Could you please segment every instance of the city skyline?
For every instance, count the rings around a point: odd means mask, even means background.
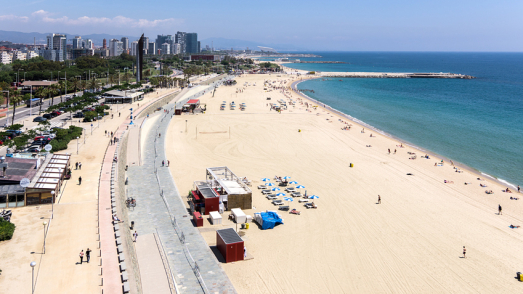
[[[97,34],[104,33],[117,35],[140,36],[143,32],[147,37],[162,34],[174,34],[178,31],[197,32],[202,40],[214,37],[258,42],[262,44],[291,44],[307,50],[380,51],[521,51],[523,40],[514,37],[523,29],[523,25],[519,20],[519,14],[523,9],[523,3],[514,1],[497,2],[464,0],[458,2],[445,0],[434,3],[419,3],[415,1],[398,1],[391,3],[381,0],[374,0],[363,3],[352,1],[331,1],[319,4],[306,0],[299,5],[270,1],[261,6],[234,1],[226,6],[221,6],[209,1],[200,1],[199,6],[213,5],[212,12],[174,4],[163,0],[157,1],[154,6],[137,8],[138,4],[120,1],[109,2],[93,1],[84,7],[60,0],[52,2],[35,0],[31,5],[11,3],[4,6],[0,16],[0,25],[3,30],[48,33],[67,30],[76,34]]]

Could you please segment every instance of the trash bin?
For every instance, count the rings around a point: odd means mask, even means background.
[[[247,229],[249,229],[249,223],[245,223],[246,230]]]
[[[242,223],[241,225],[241,229],[245,229],[245,223]]]
[[[353,168],[354,166],[354,164],[352,163],[350,163],[350,167]]]
[[[521,275],[521,272],[517,272],[517,280],[522,281],[523,281],[523,275]]]

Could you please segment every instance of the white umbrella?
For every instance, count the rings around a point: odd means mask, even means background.
[[[270,183],[266,184],[266,186],[274,186],[274,184],[273,183]]]
[[[273,188],[270,190],[275,191],[280,191],[280,188]]]
[[[306,188],[302,185],[300,185],[296,186],[297,189],[304,188]]]
[[[277,193],[276,196],[286,196],[286,194],[284,193]]]

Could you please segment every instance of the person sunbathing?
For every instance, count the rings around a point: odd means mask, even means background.
[[[487,187],[487,185],[480,183],[480,186],[483,187]]]
[[[515,226],[511,224],[509,227],[513,229],[516,228],[520,228],[520,226]]]
[[[507,193],[513,193],[509,190],[508,186],[505,191]]]
[[[473,183],[469,182],[465,182],[464,184],[467,185],[471,185]]]
[[[493,191],[491,190],[486,190],[485,193],[488,194],[493,194]]]
[[[512,197],[511,195],[510,199],[513,200],[519,200],[519,198],[517,197]]]
[[[455,182],[451,181],[444,180],[444,184],[445,183],[453,184]]]

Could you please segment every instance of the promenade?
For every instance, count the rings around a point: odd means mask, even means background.
[[[192,223],[184,202],[186,198],[184,192],[179,192],[168,167],[165,152],[166,147],[164,138],[171,119],[180,120],[185,116],[173,116],[175,103],[170,103],[157,113],[147,119],[142,130],[142,151],[141,166],[136,165],[130,166],[127,173],[129,181],[127,196],[137,199],[137,207],[128,209],[129,219],[135,223],[135,229],[139,235],[137,242],[137,247],[155,233],[159,235],[177,286],[181,293],[236,293],[235,289],[202,236]],[[178,103],[182,103],[188,99],[197,97],[214,86],[213,84],[185,90],[177,99]],[[198,268],[201,278],[197,274],[194,268]],[[161,162],[165,160],[165,167]]]

